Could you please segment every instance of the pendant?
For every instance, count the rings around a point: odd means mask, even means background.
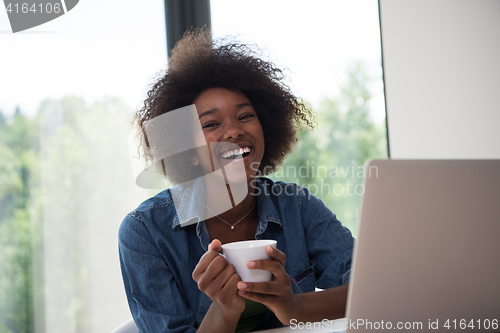
[[[233,226],[231,226],[231,230],[234,230],[235,227]]]

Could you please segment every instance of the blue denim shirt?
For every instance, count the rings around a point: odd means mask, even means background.
[[[200,258],[207,250],[210,238],[204,221],[182,227],[173,202],[171,190],[166,190],[147,200],[124,218],[119,231],[119,250],[121,267],[127,298],[133,317],[141,332],[195,332],[201,323],[211,304],[210,298],[200,291],[191,275]],[[295,184],[276,182],[266,178],[260,178],[257,183],[256,193],[259,221],[254,239],[277,239],[277,248],[286,254],[285,269],[291,279],[294,293],[312,292],[317,288],[325,289],[348,283],[354,240],[349,230],[341,225],[334,214],[317,198],[306,189]],[[265,328],[276,327],[277,318],[270,312]]]

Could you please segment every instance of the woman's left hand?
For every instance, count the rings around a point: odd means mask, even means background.
[[[286,273],[285,268],[286,255],[279,250],[268,246],[265,250],[272,259],[249,261],[246,266],[250,269],[260,269],[272,272],[272,278],[270,282],[265,282],[253,283],[240,281],[237,286],[239,290],[238,293],[242,296],[249,299],[266,305],[277,317],[284,325],[290,325],[290,320],[300,317],[300,305],[298,300],[292,289],[289,275]]]

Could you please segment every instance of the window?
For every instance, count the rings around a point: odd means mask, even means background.
[[[163,1],[80,1],[69,13],[45,24],[19,33],[0,33],[2,52],[0,67],[0,111],[0,307],[0,332],[18,333],[33,332],[69,333],[74,332],[109,332],[130,317],[119,266],[117,246],[118,227],[126,214],[149,195],[134,184],[128,154],[129,114],[141,105],[152,77],[167,65],[164,8]],[[10,31],[7,13],[0,9],[0,31]]]
[[[370,158],[388,158],[381,62],[381,51],[377,0],[351,1],[346,0],[290,1],[270,1],[260,0],[248,1],[212,0],[211,5],[213,38],[234,35],[237,40],[254,43],[262,49],[267,58],[280,67],[287,68],[288,82],[293,91],[304,99],[317,114],[317,128],[313,131],[302,132],[297,148],[287,159],[283,167],[270,176],[273,180],[283,180],[305,186],[323,201],[356,236],[360,199],[364,191],[363,182],[364,164]]]
[[[159,0],[145,2],[88,0],[80,2],[67,14],[45,24],[16,34],[11,34],[6,11],[0,10],[0,44],[2,48],[0,71],[0,224],[0,331],[17,333],[32,332],[68,333],[77,332],[109,332],[130,316],[121,278],[117,248],[118,228],[125,214],[151,194],[133,184],[127,144],[130,114],[140,107],[153,76],[166,66],[164,3]],[[213,37],[235,35],[242,42],[253,42],[264,49],[268,58],[279,66],[288,68],[289,83],[293,91],[304,98],[317,114],[317,130],[301,132],[297,149],[271,177],[304,185],[324,201],[355,234],[360,195],[362,191],[360,171],[368,157],[387,157],[377,0],[299,1],[247,1],[211,0]]]

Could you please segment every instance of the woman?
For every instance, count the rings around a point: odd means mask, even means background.
[[[303,125],[312,126],[312,115],[283,83],[282,72],[271,64],[256,57],[248,46],[239,44],[213,45],[209,33],[197,31],[185,35],[172,52],[168,71],[150,90],[144,107],[135,115],[144,145],[153,150],[145,134],[148,120],[194,103],[201,130],[209,151],[206,155],[195,149],[182,159],[162,165],[167,177],[180,183],[193,179],[191,169],[209,175],[217,171],[216,164],[238,166],[243,172],[245,195],[237,201],[228,171],[224,175],[224,190],[229,191],[231,204],[227,210],[216,209],[221,197],[213,194],[214,182],[203,180],[205,208],[189,204],[200,192],[181,193],[190,218],[196,217],[199,221],[183,226],[174,202],[178,187],[166,190],[147,200],[125,218],[119,232],[120,262],[129,305],[135,321],[142,332],[243,332],[289,325],[294,322],[309,322],[344,317],[353,244],[351,233],[339,223],[335,215],[306,189],[296,185],[273,181],[262,176],[275,170],[296,143],[296,129]],[[258,260],[247,264],[248,268],[272,271],[272,281],[262,283],[243,283],[232,265],[220,256],[221,244],[252,239],[277,239],[277,249],[266,248],[271,260]],[[315,288],[326,289],[321,292],[314,292]]]

